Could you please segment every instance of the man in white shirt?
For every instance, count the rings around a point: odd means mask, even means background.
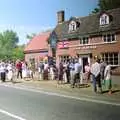
[[[100,71],[101,67],[100,63],[100,59],[97,58],[95,63],[93,65],[92,63],[91,70],[92,78],[94,90],[94,92],[97,92],[97,83],[99,88],[100,93],[102,93],[102,89],[100,75]]]
[[[74,80],[72,88],[73,87],[75,86],[75,83],[78,83],[79,85],[80,81],[80,73],[82,69],[82,67],[78,61],[76,58],[74,66]]]
[[[5,82],[6,78],[6,67],[4,62],[3,61],[0,65],[0,73],[2,82]]]

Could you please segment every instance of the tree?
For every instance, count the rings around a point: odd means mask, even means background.
[[[100,9],[99,8],[95,8],[92,12],[92,14],[94,14],[98,13]]]
[[[21,45],[17,46],[17,47],[13,49],[12,54],[12,59],[17,60],[18,59],[23,60],[24,58],[24,51],[25,45]]]
[[[16,47],[19,40],[19,39],[17,35],[16,32],[11,31],[13,30],[6,30],[5,32],[1,33],[0,34],[0,58],[3,59],[11,58],[12,56],[12,50]]]
[[[119,8],[120,6],[120,0],[99,0],[99,4],[98,5],[100,9],[100,10],[105,11],[103,10],[108,10],[116,8]]]
[[[93,14],[97,13],[101,11],[104,11],[112,9],[119,8],[120,6],[120,0],[99,0],[98,3],[98,7],[93,10],[92,13]]]
[[[36,34],[34,33],[30,34],[32,35],[27,34],[26,38],[30,40],[33,39],[34,36],[35,38]]]

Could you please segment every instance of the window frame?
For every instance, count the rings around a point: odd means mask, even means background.
[[[67,55],[60,55],[59,58],[60,61],[64,62],[70,59],[68,58],[71,56]]]
[[[89,37],[82,37],[84,38],[80,38],[80,43],[81,45],[85,45],[89,44]]]
[[[110,22],[110,20],[109,15],[108,15],[104,13],[104,14],[101,15],[99,21],[100,26],[108,25]]]
[[[114,33],[107,33],[109,34],[104,34],[102,35],[102,39],[104,43],[112,43],[116,42],[116,34]],[[110,35],[110,40],[108,40],[108,35]],[[113,38],[113,34],[114,36],[114,41]]]
[[[119,66],[120,62],[119,64],[119,52],[104,52],[106,53],[101,53],[102,60],[106,62],[108,62],[113,66]]]
[[[76,21],[72,20],[71,22],[70,20],[69,27],[69,32],[73,32],[76,31],[77,27],[77,25]]]

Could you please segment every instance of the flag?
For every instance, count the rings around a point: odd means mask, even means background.
[[[59,42],[57,46],[59,49],[66,48],[70,47],[69,46],[69,42],[67,41],[61,41],[63,42]]]

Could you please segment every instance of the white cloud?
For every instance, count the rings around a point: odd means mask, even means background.
[[[29,40],[26,38],[27,33],[28,34],[32,34],[33,33],[37,34],[41,32],[47,30],[52,29],[55,27],[45,26],[31,26],[17,25],[11,25],[7,24],[9,25],[0,25],[0,32],[2,32],[8,29],[11,30],[15,31],[19,37],[19,44],[24,44],[28,43]]]

